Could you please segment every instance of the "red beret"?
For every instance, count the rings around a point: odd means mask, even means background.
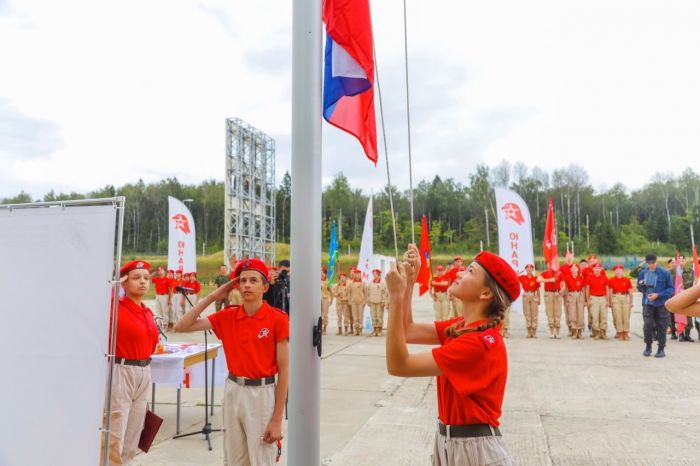
[[[444,268],[444,266],[442,265],[437,265],[436,268],[438,270],[443,270]]]
[[[613,270],[624,270],[624,269],[623,265],[619,264],[615,265],[612,269]]]
[[[459,261],[457,260],[461,261],[462,260],[461,256],[455,256],[453,260],[455,261]]]
[[[590,255],[589,257],[588,255],[587,261],[595,260],[597,261],[598,259],[596,255]]]
[[[372,273],[376,273],[381,274],[381,270],[379,269],[374,269],[373,268]]]
[[[191,272],[190,275],[193,276],[197,276],[197,273],[195,272]]]
[[[238,263],[235,270],[234,269],[233,278],[239,277],[242,272],[245,271],[251,270],[259,272],[265,279],[267,281],[269,281],[269,273],[268,268],[265,263],[261,260],[256,258],[247,259]]]
[[[600,262],[596,262],[596,264],[592,267],[595,268],[604,268],[602,263]]]
[[[179,269],[174,272],[177,274],[183,274],[183,270],[181,269]]]
[[[488,251],[483,251],[474,258],[474,261],[481,265],[498,284],[511,300],[514,301],[520,296],[520,282],[517,274],[509,264],[502,258]]]
[[[321,270],[322,270],[323,273],[327,273],[327,268],[326,266],[322,266]]]
[[[129,273],[130,271],[140,269],[150,270],[151,266],[149,262],[139,260],[135,260],[125,263],[120,269],[120,276],[123,276]]]
[[[342,272],[338,275],[341,277],[347,277],[347,273],[346,272]]]
[[[166,272],[171,273],[175,274],[174,273],[174,270],[172,269],[170,269]]]
[[[190,275],[190,273],[185,273],[184,272],[183,277],[189,277]]]

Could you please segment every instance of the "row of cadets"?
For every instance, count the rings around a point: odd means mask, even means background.
[[[336,335],[348,335],[352,332],[353,322],[352,315],[348,301],[348,289],[347,274],[344,272],[340,272],[339,277],[339,281],[332,288],[332,297],[335,298],[336,304],[337,319],[338,331]]]
[[[368,304],[370,308],[373,330],[372,336],[382,336],[382,332],[384,321],[384,309],[388,307],[388,291],[386,285],[381,278],[381,269],[373,269],[373,280],[367,284],[367,288],[368,292],[367,297]]]

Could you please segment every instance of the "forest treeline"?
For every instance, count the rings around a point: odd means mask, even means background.
[[[482,246],[495,250],[497,245],[496,205],[492,188],[502,186],[515,190],[528,204],[532,218],[536,254],[540,251],[549,197],[554,201],[561,250],[572,244],[577,255],[593,252],[612,255],[643,254],[652,250],[663,255],[673,255],[677,249],[686,254],[690,251],[690,227],[700,231],[700,175],[688,167],[679,177],[657,172],[640,190],[629,190],[621,182],[605,189],[594,189],[586,170],[575,164],[549,171],[536,167],[530,168],[521,163],[511,164],[505,161],[495,166],[478,165],[465,183],[441,177],[420,181],[414,188],[415,232],[419,238],[421,216],[425,215],[429,222],[431,245],[435,252],[475,252]],[[183,184],[174,177],[153,183],[135,182],[119,187],[109,186],[87,193],[48,193],[41,199],[35,199],[23,192],[14,197],[2,199],[0,204],[121,196],[126,196],[124,246],[126,251],[162,254],[167,252],[167,196],[193,200],[189,204],[195,220],[200,254],[203,246],[208,253],[222,249],[224,230],[224,181],[209,180],[196,185]],[[358,252],[369,194],[353,186],[347,177],[340,173],[323,189],[322,212],[323,245],[326,250],[332,222],[339,224],[340,250]],[[393,237],[389,199],[389,189],[386,185],[374,198],[374,247],[376,252],[393,252]],[[286,172],[276,190],[276,236],[278,242],[289,242],[290,225],[291,176]],[[411,240],[411,224],[408,191],[402,191],[393,186],[392,191],[397,221],[398,243],[404,245]]]

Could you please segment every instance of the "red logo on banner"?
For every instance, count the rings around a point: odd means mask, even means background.
[[[525,221],[525,219],[520,208],[517,204],[513,203],[507,203],[500,208],[505,214],[506,220],[510,219],[517,223],[518,225],[522,225]]]
[[[189,222],[187,217],[181,213],[176,215],[171,218],[175,221],[175,228],[180,230],[186,234],[190,234]]]

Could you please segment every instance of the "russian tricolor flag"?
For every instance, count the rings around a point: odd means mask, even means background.
[[[376,164],[378,158],[377,154],[376,131],[374,104],[374,63],[370,13],[368,0],[324,0],[323,9],[323,20],[326,26],[327,38],[325,53],[323,115],[329,123],[357,137],[365,152],[366,156]]]

